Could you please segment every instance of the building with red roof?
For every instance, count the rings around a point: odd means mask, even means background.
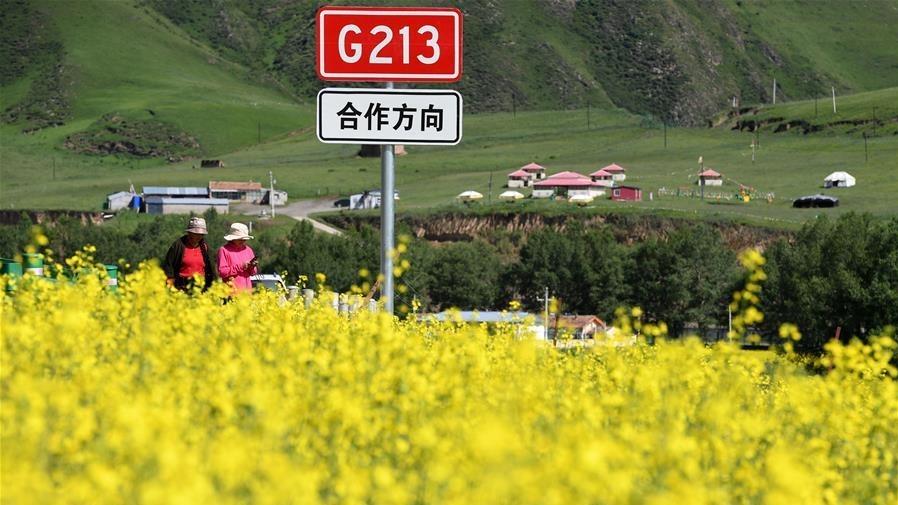
[[[599,185],[594,182],[588,177],[577,172],[565,171],[551,176],[544,180],[535,182],[533,185],[534,190],[532,196],[535,198],[549,198],[555,196],[561,196],[570,197],[579,195],[591,197],[596,197],[604,195],[604,189]]]
[[[591,339],[595,338],[596,334],[606,331],[606,323],[594,315],[557,315],[553,314],[549,316],[548,329],[548,339],[557,339],[567,337],[577,340],[584,339]]]
[[[535,163],[530,163],[519,168],[529,173],[533,174],[534,180],[538,180],[546,178],[546,169],[542,166]]]
[[[535,178],[535,174],[521,169],[520,169],[507,175],[507,187],[511,188],[520,187],[529,187]]]
[[[210,197],[215,198],[222,198],[230,200],[236,200],[257,203],[261,201],[264,193],[262,186],[260,182],[224,181],[210,181],[208,187]]]
[[[615,201],[642,201],[642,194],[641,189],[631,186],[616,186],[611,189],[611,199]]]
[[[711,169],[707,169],[700,173],[697,184],[707,186],[722,186],[723,182],[723,175]]]
[[[613,163],[600,169],[612,174],[612,179],[615,181],[622,181],[626,180],[626,170],[622,167]]]
[[[590,174],[592,181],[602,186],[606,187],[610,187],[614,185],[613,174],[603,169],[597,171]]]

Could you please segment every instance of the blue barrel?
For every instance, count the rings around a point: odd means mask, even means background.
[[[139,195],[133,195],[133,196],[129,205],[129,207],[134,209],[138,211],[140,211],[141,206],[142,202],[142,197]]]

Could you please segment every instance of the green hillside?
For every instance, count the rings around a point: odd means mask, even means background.
[[[460,7],[465,16],[465,74],[455,87],[462,92],[471,111],[509,111],[513,108],[560,109],[613,104],[639,114],[650,114],[672,123],[699,125],[736,97],[743,104],[770,102],[776,78],[778,99],[794,100],[825,96],[834,85],[842,95],[898,85],[898,2],[891,0],[818,1],[743,0],[595,0],[587,2],[520,0],[501,2],[479,0],[434,2],[433,5]],[[314,66],[315,36],[314,12],[319,5],[421,5],[417,2],[356,0],[349,2],[282,2],[278,0],[196,2],[192,0],[148,0],[148,4],[196,37],[230,57],[286,83],[297,95],[311,97],[323,85],[309,69]]]

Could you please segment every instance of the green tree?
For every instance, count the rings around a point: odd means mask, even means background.
[[[738,275],[734,254],[728,249],[718,231],[706,225],[690,225],[674,231],[666,241],[654,240],[639,244],[633,254],[633,265],[628,276],[631,287],[631,304],[642,306],[648,320],[667,322],[673,336],[682,333],[687,323],[697,323],[700,330],[712,325],[723,323],[732,286]]]
[[[500,292],[499,283],[501,266],[496,253],[492,247],[482,241],[453,243],[437,247],[434,251],[430,274],[433,280],[428,290],[434,304],[443,309],[453,307],[464,309],[494,309]]]

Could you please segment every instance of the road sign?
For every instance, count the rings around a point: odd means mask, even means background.
[[[421,81],[450,82],[459,80],[462,70],[462,14],[457,8],[442,8],[322,7],[317,13],[317,72],[320,79],[328,81]]]
[[[318,94],[317,131],[320,142],[327,143],[431,145],[429,144],[454,145],[460,141],[462,134],[462,96],[455,90],[442,90],[324,88]]]

